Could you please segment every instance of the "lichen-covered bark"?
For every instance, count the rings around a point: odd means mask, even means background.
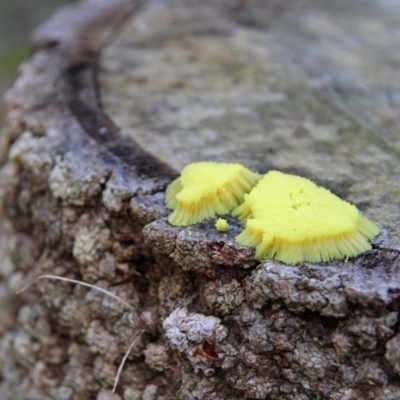
[[[6,151],[2,158],[1,183],[2,210],[1,243],[2,256],[1,269],[2,284],[1,341],[2,376],[0,395],[1,399],[105,399],[118,398],[135,399],[146,393],[147,398],[174,398],[174,387],[167,383],[173,370],[169,356],[161,367],[172,372],[160,374],[157,368],[148,367],[143,356],[148,344],[166,346],[158,332],[158,286],[163,273],[155,264],[148,247],[143,244],[141,232],[144,223],[158,216],[156,211],[159,195],[174,175],[173,170],[154,159],[147,170],[136,159],[145,160],[148,155],[132,144],[118,139],[118,130],[101,110],[94,82],[96,67],[96,55],[104,42],[137,6],[133,1],[89,1],[66,9],[36,31],[36,54],[22,69],[21,76],[7,97],[8,119],[2,138]],[[133,311],[128,311],[121,305],[88,290],[59,282],[43,281],[22,295],[14,296],[15,291],[24,283],[44,273],[49,273],[83,280],[108,289],[131,303]],[[111,396],[110,392],[119,362],[130,343],[143,330],[130,356],[132,361],[124,371],[118,395]],[[147,210],[151,201],[140,203],[141,198],[154,199],[150,214]],[[126,386],[127,379],[135,384]],[[130,145],[133,152],[125,151]],[[147,358],[152,358],[150,349]]]
[[[35,55],[21,68],[21,75],[6,98],[8,120],[2,132],[0,238],[0,399],[172,400],[307,399],[400,399],[400,335],[398,330],[400,291],[399,225],[398,221],[399,169],[395,79],[399,73],[395,50],[399,37],[395,27],[400,18],[398,5],[358,0],[348,9],[348,2],[264,1],[228,3],[221,1],[188,2],[177,0],[151,2],[140,14],[128,19],[140,4],[126,0],[87,0],[58,12],[34,34]],[[256,170],[280,169],[308,175],[350,200],[381,225],[382,233],[371,252],[350,261],[292,267],[270,260],[260,263],[253,261],[253,251],[234,242],[241,224],[229,216],[230,232],[216,232],[213,220],[182,229],[168,225],[163,192],[182,164],[202,158],[243,162]],[[16,297],[16,290],[43,273],[83,280],[107,289],[132,305],[131,309],[90,289],[45,279]],[[136,340],[115,394],[110,393],[118,366],[131,341]],[[135,140],[159,157],[150,156]]]

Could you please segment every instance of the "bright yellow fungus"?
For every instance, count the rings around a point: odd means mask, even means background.
[[[371,249],[369,241],[379,233],[379,228],[372,222],[361,215],[355,206],[339,198],[326,189],[319,186],[307,179],[275,171],[271,171],[262,178],[251,192],[245,196],[245,202],[235,209],[232,214],[245,222],[245,229],[235,238],[238,243],[256,248],[255,258],[259,260],[267,258],[274,258],[288,264],[295,265],[301,262],[324,262],[336,259],[346,259]]]
[[[168,208],[174,210],[168,219],[171,224],[177,226],[186,226],[220,215],[226,214],[243,202],[244,194],[250,191],[258,181],[260,179],[260,175],[251,171],[239,164],[218,163],[210,162],[198,162],[187,166],[181,171],[181,176],[171,183],[168,187],[166,193],[166,204]]]
[[[217,230],[221,232],[225,232],[229,230],[230,227],[229,224],[226,219],[219,218],[216,222],[215,226]]]

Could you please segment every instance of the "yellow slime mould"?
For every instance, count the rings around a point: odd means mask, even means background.
[[[239,164],[218,163],[210,162],[198,162],[187,166],[181,171],[181,176],[171,183],[168,187],[166,193],[166,204],[168,208],[174,210],[168,220],[172,225],[179,226],[186,226],[220,215],[226,214],[243,202],[245,193],[249,192],[260,179],[260,175],[251,171]]]
[[[228,231],[230,227],[229,224],[226,219],[219,218],[216,222],[215,226],[216,228],[219,232],[226,232]]]
[[[379,233],[379,228],[372,222],[361,215],[355,206],[339,198],[326,189],[318,186],[308,179],[275,171],[271,171],[264,176],[250,193],[246,195],[244,203],[237,207],[232,214],[242,220],[245,224],[245,229],[235,238],[238,243],[256,248],[255,259],[260,260],[267,258],[273,258],[288,264],[293,265],[303,262],[322,262],[353,257],[371,249],[369,241]]]

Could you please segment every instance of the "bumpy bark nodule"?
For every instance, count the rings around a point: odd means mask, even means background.
[[[365,0],[359,0],[347,13],[344,0],[335,3],[258,1],[230,3],[219,1],[191,2],[179,1],[151,2],[144,11],[139,2],[124,0],[88,0],[62,9],[34,33],[34,56],[21,67],[21,75],[6,98],[8,117],[1,136],[0,311],[0,399],[114,400],[221,399],[333,399],[400,399],[400,337],[398,330],[400,291],[398,211],[400,165],[395,131],[397,91],[386,87],[399,71],[391,52],[399,39],[389,26],[400,17],[396,4],[370,10]],[[229,216],[231,229],[225,234],[216,231],[213,220],[182,229],[170,226],[165,217],[164,190],[182,164],[204,158],[242,162],[260,171],[275,168],[311,176],[354,202],[380,224],[383,232],[370,252],[348,261],[291,267],[272,260],[254,262],[252,249],[239,246],[234,239],[242,226]],[[133,305],[131,309],[93,290],[60,281],[42,280],[18,296],[14,292],[43,273],[83,280],[106,289]],[[119,363],[133,339],[137,337],[115,394],[110,393]],[[370,65],[368,49],[390,62],[384,71]],[[386,32],[387,45],[383,47],[379,38]],[[310,57],[300,57],[306,49]]]

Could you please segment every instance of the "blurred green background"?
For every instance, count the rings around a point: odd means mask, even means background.
[[[34,28],[42,22],[59,6],[65,3],[73,2],[71,0],[0,0],[0,97],[11,86],[17,75],[18,65],[29,57],[30,52],[29,41],[30,34]],[[3,103],[1,100],[0,115],[0,125],[2,124],[4,116],[4,108]]]

